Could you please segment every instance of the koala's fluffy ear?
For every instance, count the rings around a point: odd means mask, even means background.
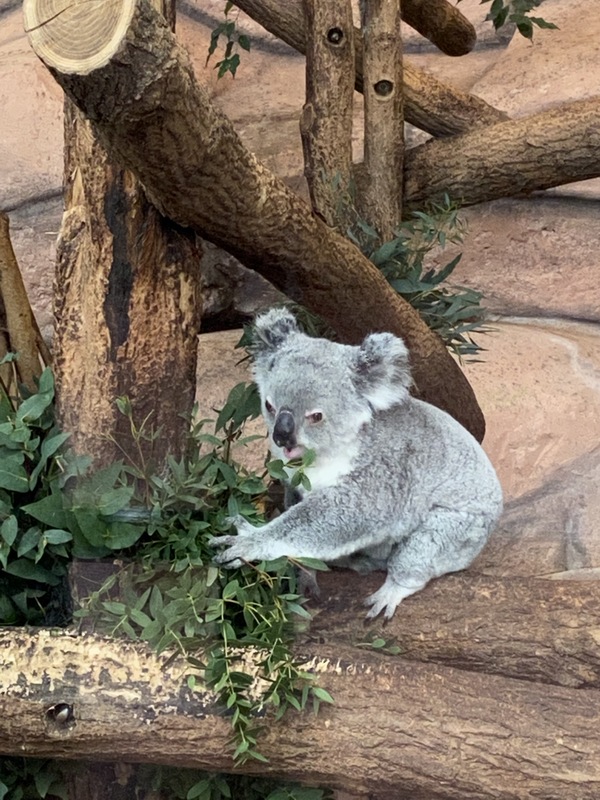
[[[390,333],[375,333],[367,336],[356,350],[353,381],[357,389],[369,402],[375,410],[385,410],[403,402],[406,398],[412,381],[410,371],[408,350],[401,339]]]
[[[295,318],[289,310],[283,307],[278,307],[261,314],[255,319],[252,349],[255,357],[267,356],[282,345],[290,334],[295,334],[300,332]]]

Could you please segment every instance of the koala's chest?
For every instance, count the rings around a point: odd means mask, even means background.
[[[342,454],[332,458],[319,460],[305,470],[306,475],[310,481],[312,490],[320,489],[335,485],[339,482],[341,478],[352,470],[354,459],[347,454]],[[306,490],[301,487],[297,488],[302,495],[306,494]],[[290,478],[293,472],[289,470]]]

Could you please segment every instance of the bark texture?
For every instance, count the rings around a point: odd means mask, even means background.
[[[437,137],[449,136],[469,130],[475,126],[492,124],[507,118],[506,114],[491,106],[476,96],[461,92],[414,67],[406,60],[404,66],[405,120]],[[236,0],[235,5],[257,21],[266,29],[301,53],[306,54],[306,32],[302,0]],[[356,59],[355,87],[359,92],[363,91],[363,52],[361,31],[354,28]]]
[[[600,736],[597,719],[600,691],[541,684],[432,664],[417,663],[351,648],[314,644],[306,653],[306,667],[317,671],[320,684],[332,694],[336,703],[317,714],[288,714],[279,724],[269,719],[261,744],[269,764],[247,764],[243,771],[267,773],[306,783],[406,800],[557,800],[593,800],[600,790]],[[0,631],[0,750],[6,754],[111,761],[117,752],[123,761],[159,763],[225,772],[233,771],[228,751],[229,721],[219,712],[212,693],[199,687],[193,694],[187,688],[183,663],[167,663],[168,655],[156,656],[140,645],[56,632]],[[56,720],[57,703],[70,709],[65,721]]]
[[[392,620],[385,624],[375,622],[364,629],[362,620],[365,610],[361,601],[381,585],[384,573],[359,576],[343,570],[319,575],[320,600],[313,603],[314,616],[305,641],[322,644],[332,642],[355,646],[378,635],[401,648],[401,659],[434,663],[466,670],[567,687],[600,689],[600,582],[585,582],[518,579],[499,579],[467,573],[445,576],[402,603]]]
[[[352,140],[354,76],[354,44],[351,0],[305,0],[307,35],[306,82],[306,99],[300,123],[306,174],[313,210],[331,226],[345,233],[350,220],[350,186],[352,170]]]
[[[141,441],[144,458],[161,465],[168,452],[181,456],[189,426],[180,414],[191,414],[195,393],[197,335],[200,327],[199,259],[193,235],[168,222],[149,204],[139,183],[131,173],[114,165],[81,112],[68,102],[65,117],[65,212],[58,241],[55,292],[55,366],[58,389],[58,412],[63,429],[71,432],[74,449],[92,456],[98,466],[129,455],[140,461],[129,420],[116,408],[115,397],[128,396],[137,426],[147,419],[147,432],[161,428],[163,434],[153,441]],[[161,384],[161,403],[156,402],[157,384]]]
[[[369,0],[364,7],[363,30],[364,54],[363,68],[364,74],[364,171],[365,177],[364,192],[359,199],[362,215],[380,235],[382,243],[394,239],[395,231],[402,218],[402,172],[404,151],[403,86],[403,74],[400,5],[400,0]]]
[[[410,150],[405,160],[405,202],[418,207],[424,202],[438,200],[446,193],[461,205],[471,205],[503,197],[545,189],[572,182],[600,176],[600,99],[593,98],[568,104],[527,117],[481,128],[444,141],[431,141]]]
[[[86,75],[53,73],[59,83],[89,118],[110,155],[137,175],[157,209],[180,225],[196,229],[202,236],[225,248],[250,267],[254,268],[290,297],[324,317],[346,343],[358,343],[371,330],[387,330],[404,337],[412,355],[414,378],[419,396],[451,413],[480,440],[484,433],[484,422],[470,385],[437,336],[430,331],[410,305],[400,298],[355,246],[312,215],[308,205],[266,169],[245,149],[228,119],[212,105],[208,92],[195,81],[189,60],[159,14],[144,0],[135,6],[132,21],[112,60]],[[31,33],[32,45],[36,48],[36,36]]]
[[[408,24],[437,46],[444,53],[451,56],[463,56],[472,50],[476,42],[476,32],[474,26],[460,11],[458,7],[445,0],[402,0],[402,17]]]

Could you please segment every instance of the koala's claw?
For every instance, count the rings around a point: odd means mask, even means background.
[[[207,543],[209,547],[217,548],[218,547],[232,546],[236,542],[237,538],[235,535],[223,535],[221,536],[212,536],[207,539]]]

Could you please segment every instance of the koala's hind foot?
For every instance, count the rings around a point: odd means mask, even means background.
[[[421,526],[412,532],[407,538],[396,545],[387,562],[388,575],[383,586],[365,601],[371,608],[366,618],[373,618],[383,611],[386,619],[390,619],[401,601],[424,588],[431,579],[467,568],[483,548],[495,517],[484,514],[463,512],[439,507],[425,519]]]

